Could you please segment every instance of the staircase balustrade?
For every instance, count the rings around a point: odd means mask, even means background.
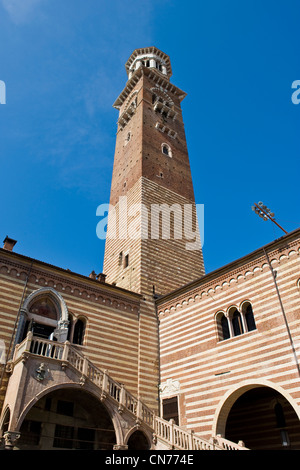
[[[148,425],[153,431],[155,438],[166,444],[170,449],[189,450],[247,450],[242,443],[236,444],[219,436],[214,437],[211,441],[207,441],[196,435],[192,431],[188,431],[175,424],[173,420],[167,421],[159,417],[140,400],[136,398],[121,384],[112,379],[108,374],[97,367],[80,352],[67,341],[64,343],[48,340],[35,336],[30,332],[22,343],[17,345],[14,353],[13,362],[17,361],[24,354],[31,354],[60,361],[63,367],[70,365],[81,374],[81,381],[87,379],[98,387],[104,396],[108,395],[111,398],[116,401],[120,412],[126,410],[134,415],[139,420]]]

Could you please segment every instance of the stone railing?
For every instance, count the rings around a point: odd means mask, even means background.
[[[207,441],[198,436],[192,431],[185,430],[175,424],[173,420],[167,421],[159,417],[140,400],[135,397],[121,384],[112,379],[105,370],[103,371],[97,367],[87,358],[76,349],[71,346],[69,342],[60,343],[33,336],[30,331],[25,340],[16,347],[13,360],[15,362],[24,355],[31,354],[60,361],[63,368],[70,365],[81,374],[81,382],[90,381],[100,389],[102,398],[108,396],[114,400],[120,412],[126,410],[134,415],[135,418],[143,422],[153,430],[154,440],[159,440],[171,449],[188,450],[247,450],[242,443],[236,444],[218,436],[211,439],[211,441]]]
[[[246,448],[243,441],[239,441],[238,444],[232,442],[218,435],[214,439],[218,442],[219,448],[220,446],[222,450],[250,450]]]
[[[156,416],[154,424],[154,432],[157,437],[172,448],[182,450],[223,450],[217,443],[211,443],[201,438],[193,433],[193,431],[188,431],[183,429],[175,424],[173,420],[167,421],[161,418]]]
[[[140,400],[135,397],[121,384],[110,377],[105,370],[103,371],[97,367],[86,357],[73,347],[71,346],[69,342],[61,343],[33,336],[31,331],[22,343],[16,346],[13,363],[25,354],[31,354],[41,356],[50,359],[60,360],[62,367],[71,366],[81,374],[81,382],[83,383],[87,379],[100,388],[101,392],[103,398],[108,396],[116,401],[120,412],[125,409],[152,428],[154,423],[155,414]]]

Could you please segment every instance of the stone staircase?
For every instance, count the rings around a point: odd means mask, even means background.
[[[192,431],[188,431],[175,424],[171,421],[167,421],[158,416],[141,401],[135,397],[121,384],[110,377],[107,371],[99,369],[86,357],[68,342],[62,343],[43,339],[32,335],[32,333],[28,333],[26,339],[16,347],[12,363],[16,361],[21,357],[27,354],[54,359],[61,362],[62,368],[70,366],[75,369],[80,376],[80,383],[83,385],[86,381],[90,381],[100,389],[100,398],[103,399],[109,397],[113,401],[120,412],[126,411],[135,417],[136,420],[142,422],[150,428],[153,434],[153,441],[156,449],[200,450],[248,450],[243,446],[224,439],[219,436],[214,437],[209,441],[205,440],[198,436]]]

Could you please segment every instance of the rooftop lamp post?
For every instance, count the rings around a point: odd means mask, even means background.
[[[253,207],[252,205],[252,210],[260,217],[264,219],[265,221],[269,219],[274,223],[286,234],[289,233],[281,227],[275,220],[274,218],[274,214],[268,207],[263,204],[263,202],[259,201],[257,205],[255,202]]]

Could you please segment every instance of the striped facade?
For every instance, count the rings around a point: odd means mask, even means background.
[[[170,82],[172,72],[169,57],[154,47],[135,50],[126,63],[128,82],[114,104],[119,113],[103,273],[84,276],[19,254],[13,249],[15,241],[7,238],[0,252],[0,447],[13,448],[28,449],[179,449],[183,450],[242,449],[300,449],[300,276],[299,272],[300,233],[299,229],[211,273],[205,274],[197,220],[192,181],[181,109],[184,92]],[[183,209],[191,208],[188,235],[183,229]],[[152,207],[162,209],[163,204],[170,210],[163,214],[158,211],[152,219]],[[167,228],[171,236],[162,236]]]
[[[231,408],[238,398],[246,392],[263,386],[276,391],[287,400],[294,410],[297,431],[289,430],[296,435],[293,445],[299,448],[300,388],[299,384],[300,338],[299,320],[300,316],[299,278],[300,231],[298,230],[270,245],[224,267],[158,300],[160,332],[161,384],[171,380],[178,384],[175,394],[179,399],[179,421],[181,425],[193,430],[204,438],[214,435],[226,435],[226,426]],[[233,307],[241,313],[245,304],[251,304],[256,327],[247,332],[247,324],[243,323],[243,333],[234,334],[233,328],[229,337],[224,340],[218,319],[223,312],[231,322],[230,313]],[[265,437],[259,444],[265,449],[278,447],[279,431],[270,443]],[[258,437],[262,414],[257,414],[255,427]],[[245,439],[243,426],[241,426],[239,439]],[[272,413],[270,409],[266,419],[271,420]],[[244,422],[244,427],[249,427],[249,422]],[[251,407],[252,420],[254,411]]]
[[[85,323],[84,344],[76,346],[84,354],[98,367],[109,372],[117,380],[126,384],[129,390],[136,395],[138,394],[138,380],[139,345],[140,327],[139,323],[140,295],[117,288],[87,277],[77,275],[55,267],[0,249],[0,268],[1,278],[0,305],[1,339],[5,344],[4,356],[11,353],[16,340],[17,328],[19,321],[20,308],[26,299],[33,293],[43,293],[43,290],[52,289],[61,294],[67,306],[69,315],[73,323],[78,319],[83,319]]]

